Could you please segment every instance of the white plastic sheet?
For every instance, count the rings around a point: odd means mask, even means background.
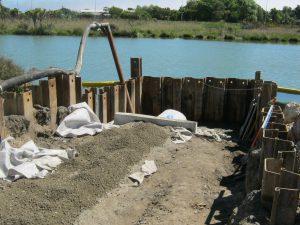
[[[9,181],[13,181],[22,178],[26,178],[30,179],[37,178],[44,178],[49,172],[53,170],[64,161],[74,158],[76,154],[75,150],[58,150],[41,148],[37,147],[33,141],[29,141],[19,148],[15,148],[11,146],[8,142],[12,138],[7,138],[1,142],[0,147],[0,178]]]
[[[144,178],[150,176],[158,171],[157,167],[154,161],[152,160],[145,160],[145,162],[143,165],[142,164],[141,171],[136,172],[130,175],[129,178],[131,180],[138,185],[139,185],[143,182]]]
[[[185,115],[178,111],[171,109],[167,109],[169,110],[166,110],[157,117],[159,117],[167,119],[180,120],[187,120],[187,117],[186,119]]]
[[[109,124],[102,124],[98,117],[97,116],[90,108],[85,102],[77,104],[76,104],[69,107],[69,109],[71,113],[66,117],[64,119],[59,126],[56,131],[57,134],[62,137],[66,137],[70,138],[79,136],[90,135],[95,135],[95,134],[100,132],[104,129],[109,129],[116,126]]]

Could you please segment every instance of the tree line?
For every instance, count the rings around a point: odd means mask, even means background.
[[[112,18],[135,19],[151,19],[164,20],[181,21],[179,20],[188,21],[211,21],[240,22],[276,23],[277,24],[291,24],[300,20],[300,5],[293,9],[287,6],[280,10],[274,8],[269,11],[266,11],[253,0],[189,0],[185,6],[180,7],[179,11],[168,8],[161,8],[161,7],[152,5],[143,7],[139,6],[134,9],[130,8],[126,10],[116,7],[106,8]]]
[[[129,8],[125,10],[117,7],[104,8],[104,13],[111,15],[109,16],[116,19],[151,20],[155,19],[158,20],[185,21],[210,21],[241,22],[264,23],[287,24],[292,24],[300,20],[300,5],[293,9],[290,7],[284,7],[281,11],[274,8],[269,11],[265,10],[261,7],[253,0],[189,0],[186,5],[181,7],[177,10],[152,5],[148,6],[138,6],[135,8]],[[47,10],[38,8],[24,12],[22,12],[15,8],[11,9],[4,7],[0,2],[0,18],[3,20],[9,18],[28,18],[32,19],[35,27],[42,23],[42,20],[46,18],[54,18],[69,19],[94,17],[94,15],[87,13],[80,13],[64,8],[57,10]]]

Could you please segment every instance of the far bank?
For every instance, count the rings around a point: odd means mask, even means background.
[[[214,22],[196,22],[174,21],[144,20],[136,20],[110,19],[106,21],[112,26],[114,36],[119,37],[142,38],[166,38],[170,39],[175,38],[209,40],[219,40],[257,42],[288,43],[296,44],[300,42],[300,25],[282,25],[282,26],[267,24],[269,25],[259,25],[236,23]],[[91,23],[93,19],[73,19],[69,20],[57,19],[51,19],[45,20],[40,24],[34,28],[32,21],[27,19],[8,19],[0,21],[0,34],[29,35],[42,35],[77,36],[81,36],[87,24]],[[99,36],[99,33],[92,33],[93,36]]]

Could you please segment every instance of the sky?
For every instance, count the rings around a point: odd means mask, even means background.
[[[138,5],[148,5],[152,4],[154,5],[158,5],[162,7],[169,7],[174,9],[178,9],[181,5],[185,4],[187,0],[127,0],[2,0],[3,4],[8,7],[12,8],[16,7],[23,11],[31,8],[31,1],[33,8],[39,8],[54,9],[61,8],[63,4],[63,6],[74,10],[87,9],[95,9],[95,1],[97,10],[102,10],[104,6],[117,6],[125,9],[131,7],[135,8]],[[266,5],[268,10],[272,8],[276,8],[280,9],[284,6],[288,6],[295,7],[300,4],[300,0],[256,0],[257,3],[261,5],[266,10]]]

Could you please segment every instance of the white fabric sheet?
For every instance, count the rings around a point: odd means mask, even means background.
[[[26,178],[30,179],[37,178],[44,178],[47,174],[53,170],[64,161],[74,158],[76,154],[75,150],[58,150],[41,148],[37,147],[33,141],[29,141],[19,148],[15,148],[11,146],[8,142],[11,138],[7,138],[1,142],[0,147],[0,178],[9,181],[13,181],[22,178]]]
[[[67,116],[64,119],[59,126],[56,131],[56,133],[62,137],[74,137],[86,135],[94,135],[97,133],[101,132],[103,130],[103,126],[99,119],[95,114],[85,102],[70,106],[69,109],[71,113]]]

